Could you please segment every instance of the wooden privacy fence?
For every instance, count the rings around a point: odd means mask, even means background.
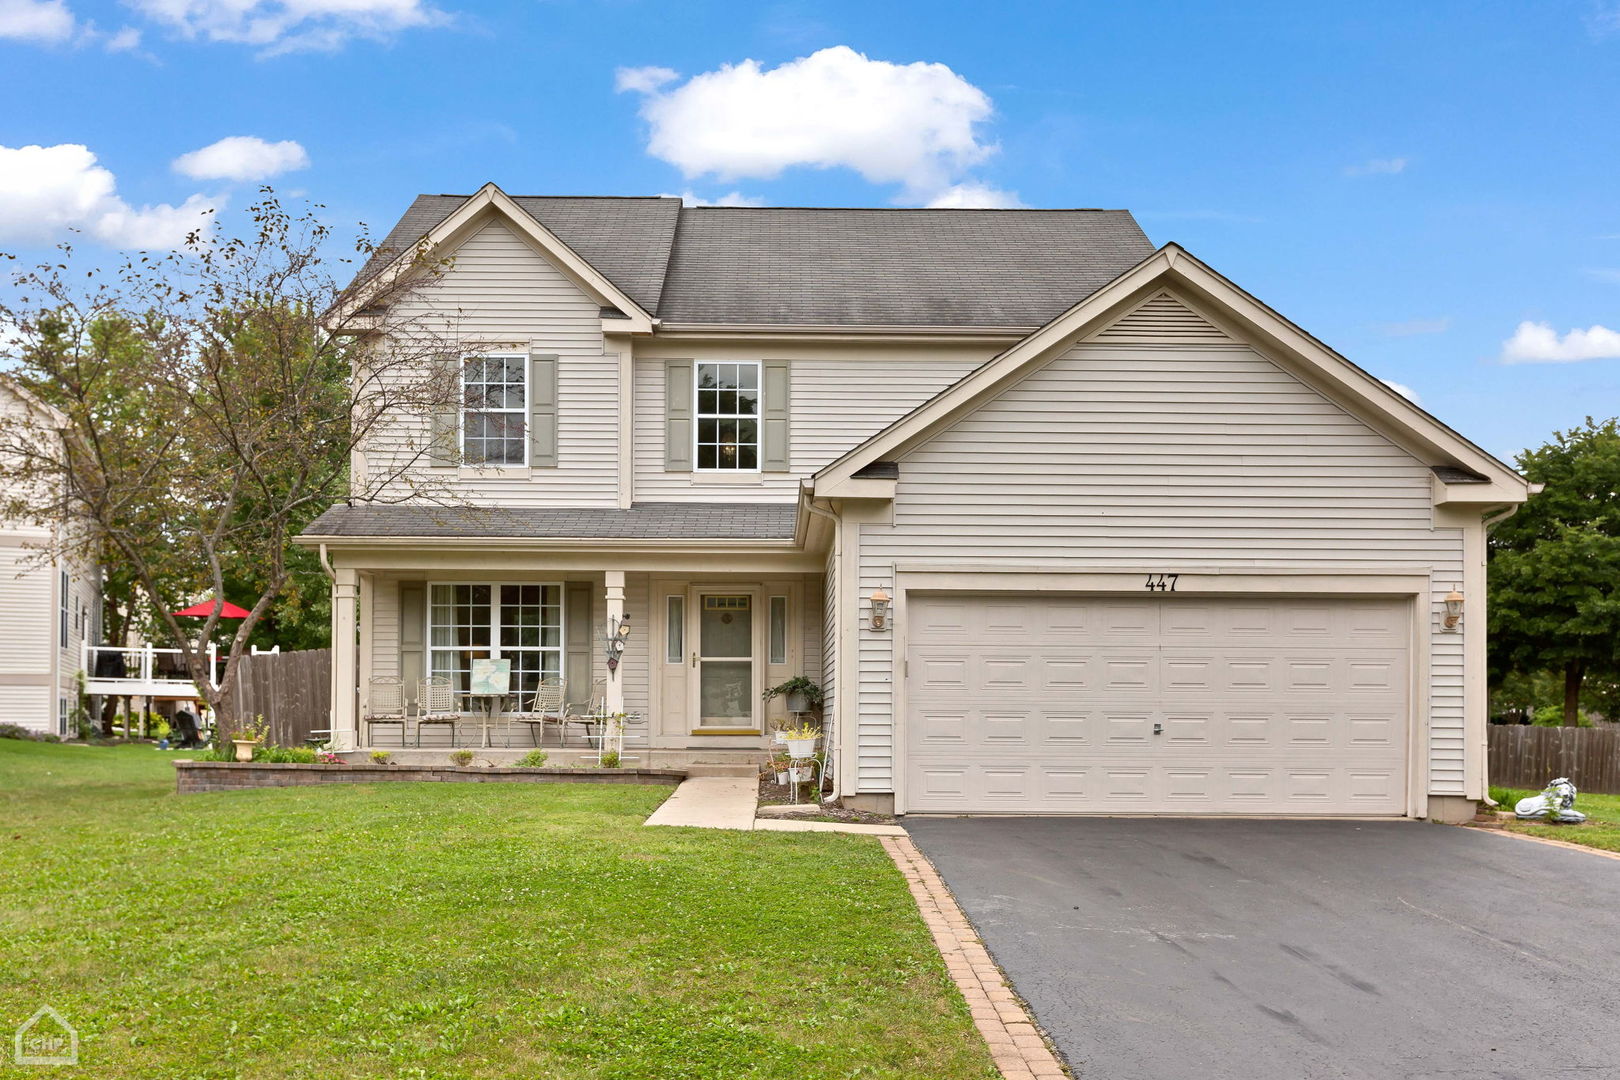
[[[1491,725],[1489,729],[1488,777],[1490,784],[1539,791],[1553,778],[1568,777],[1582,793],[1620,794],[1620,725],[1605,725],[1600,727],[1580,728]]]
[[[243,656],[238,669],[236,686],[223,711],[232,723],[263,715],[269,725],[269,740],[273,745],[301,746],[313,731],[329,729],[331,649]]]

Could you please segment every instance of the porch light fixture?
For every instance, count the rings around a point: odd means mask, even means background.
[[[619,619],[609,621],[604,635],[605,641],[606,665],[610,673],[616,671],[620,658],[625,650],[631,631],[631,619],[626,615]]]
[[[871,607],[870,625],[873,630],[882,630],[886,628],[890,597],[882,588],[878,588],[871,595],[869,599]]]
[[[1442,629],[1446,632],[1459,633],[1464,603],[1464,597],[1460,592],[1454,589],[1444,598],[1444,606],[1445,612],[1442,622]]]

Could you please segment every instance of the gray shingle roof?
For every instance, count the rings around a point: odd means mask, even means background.
[[[305,537],[635,539],[705,539],[786,540],[794,537],[797,509],[793,503],[676,503],[640,502],[627,510],[602,508],[491,508],[390,505],[333,506],[310,524],[302,533]]]
[[[650,313],[658,307],[681,204],[677,197],[587,197],[519,196],[515,202]],[[381,261],[399,256],[447,217],[469,197],[460,195],[419,195],[397,224],[390,230],[362,275],[371,272]]]
[[[515,201],[647,310],[668,323],[1032,327],[1045,323],[1151,253],[1152,245],[1130,214],[1122,210],[980,210],[682,207],[677,198],[516,197]],[[393,254],[406,250],[468,198],[455,195],[420,195],[381,245]]]

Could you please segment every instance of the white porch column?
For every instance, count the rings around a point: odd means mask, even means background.
[[[625,571],[608,569],[605,573],[606,603],[604,637],[595,644],[597,648],[605,647],[605,631],[614,627],[625,615]],[[619,669],[609,673],[606,686],[606,705],[608,713],[619,713],[625,711],[623,686],[623,657]],[[645,628],[639,628],[644,636]]]
[[[332,590],[332,651],[331,738],[333,751],[349,751],[357,748],[357,714],[358,676],[356,627],[358,590],[358,573],[354,568],[336,567]]]

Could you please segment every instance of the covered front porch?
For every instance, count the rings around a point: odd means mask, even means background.
[[[453,749],[470,748],[478,759],[501,764],[541,747],[551,764],[594,764],[613,716],[622,717],[622,753],[640,766],[731,766],[763,762],[774,729],[790,719],[782,699],[763,700],[763,691],[800,675],[822,681],[824,576],[804,554],[711,553],[706,556],[663,557],[624,569],[589,568],[586,553],[498,553],[466,551],[328,552],[334,578],[334,642],[353,641],[353,650],[334,649],[333,746],[338,753],[361,755],[383,748],[398,761],[442,761]],[[510,666],[509,693],[498,699],[474,694],[474,663],[502,659]]]

